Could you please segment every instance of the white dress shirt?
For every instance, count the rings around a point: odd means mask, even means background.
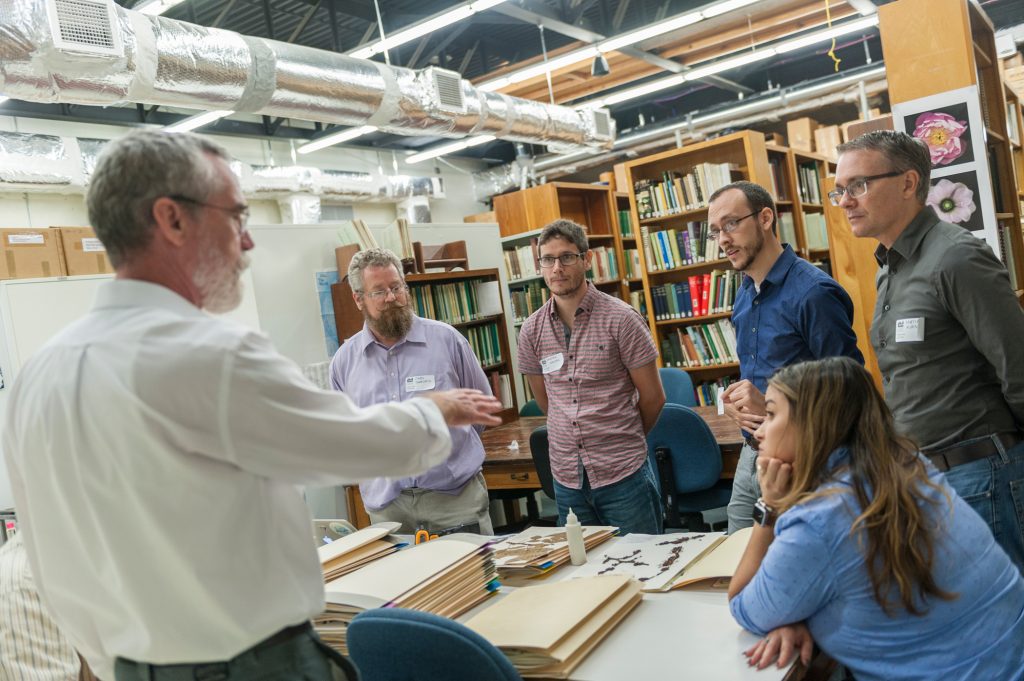
[[[359,409],[346,395],[316,388],[259,333],[204,313],[165,287],[134,280],[114,280],[100,290],[94,310],[54,338],[25,364],[13,388],[2,441],[37,587],[63,631],[100,678],[112,679],[116,657],[157,664],[226,660],[286,626],[301,622],[324,610],[323,578],[311,537],[311,520],[298,485],[335,485],[374,477],[415,475],[440,463],[450,454],[450,432],[437,406],[423,399]]]

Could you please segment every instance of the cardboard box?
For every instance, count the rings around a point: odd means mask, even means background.
[[[839,125],[831,125],[820,127],[814,131],[815,148],[818,153],[834,160],[837,158],[836,148],[841,142]]]
[[[466,223],[497,223],[497,218],[496,213],[493,211],[486,212],[465,216],[464,215],[463,222]]]
[[[59,230],[43,228],[14,228],[12,229],[0,229],[0,279],[15,279],[64,276],[64,272],[61,251]]]
[[[819,124],[815,120],[808,117],[798,118],[787,122],[787,137],[790,148],[797,149],[810,152],[814,152],[814,140],[813,136],[814,130],[818,128]]]
[[[625,167],[625,163],[621,163],[613,165],[613,170],[615,181],[615,191],[624,192],[629,192],[631,188],[628,183],[627,174]]]
[[[842,130],[844,142],[849,141],[865,133],[877,130],[893,130],[893,120],[891,114],[882,116],[865,121],[852,121],[842,125]]]
[[[780,146],[785,146],[785,139],[783,135],[777,132],[765,133],[766,143],[775,145]]]
[[[59,230],[61,246],[64,262],[64,271],[69,276],[112,273],[114,270],[106,254],[106,250],[95,234],[91,227],[61,227],[52,229]]]

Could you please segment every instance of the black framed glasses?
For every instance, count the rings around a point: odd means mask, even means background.
[[[833,206],[839,206],[844,194],[852,198],[858,198],[864,196],[867,192],[871,181],[892,177],[898,177],[907,171],[892,171],[885,173],[861,177],[853,179],[846,187],[836,186],[834,190],[828,193],[828,198]]]
[[[385,300],[388,294],[389,293],[397,298],[407,292],[409,287],[405,284],[399,284],[383,289],[364,292],[360,292],[364,297],[376,300]]]
[[[722,233],[730,234],[736,231],[739,227],[741,222],[746,219],[759,213],[761,211],[755,211],[746,215],[728,220],[724,222],[719,230],[709,230],[707,234],[708,241],[715,242],[719,239]]]
[[[541,256],[539,259],[540,266],[545,269],[553,267],[556,262],[560,262],[563,267],[568,267],[573,265],[585,256],[585,253],[566,253],[558,256]]]
[[[247,205],[235,207],[224,207],[197,200],[188,196],[180,195],[168,195],[172,200],[189,203],[195,205],[222,211],[231,215],[238,222],[239,226],[238,230],[240,237],[247,232],[246,226],[250,216],[250,207]]]

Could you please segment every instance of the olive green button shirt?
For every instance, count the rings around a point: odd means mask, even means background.
[[[1014,296],[1005,267],[986,243],[963,228],[940,220],[929,206],[922,210],[888,250],[880,245],[875,254],[880,266],[876,281],[878,293],[870,336],[881,370],[886,399],[894,414],[898,430],[916,440],[922,447],[940,447],[975,437],[1018,430],[1024,428],[1024,312]],[[897,323],[923,319],[923,340],[897,340]]]

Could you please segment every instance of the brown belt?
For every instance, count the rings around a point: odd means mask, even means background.
[[[994,440],[999,440],[1005,450],[1012,448],[1022,440],[1017,433],[1000,433],[965,444],[957,444],[938,450],[923,450],[923,452],[940,471],[947,471],[955,467],[995,455],[999,451]]]

